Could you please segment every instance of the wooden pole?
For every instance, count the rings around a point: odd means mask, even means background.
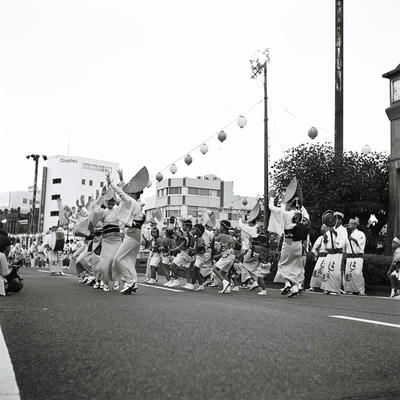
[[[264,74],[264,230],[267,237],[267,243],[269,247],[268,233],[267,229],[269,220],[268,196],[269,186],[269,168],[268,164],[269,160],[268,149],[268,102],[267,79],[267,61],[266,61],[263,68]]]
[[[335,23],[335,157],[339,160],[343,154],[343,48],[343,19],[344,15],[343,10],[343,0],[336,0]]]

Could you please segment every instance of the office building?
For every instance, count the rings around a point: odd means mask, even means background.
[[[209,211],[213,211],[216,216],[217,220],[226,219],[231,221],[232,226],[236,226],[240,215],[243,216],[249,213],[256,203],[257,198],[253,197],[234,195],[233,188],[234,185],[232,181],[224,181],[214,175],[207,175],[194,178],[173,178],[165,179],[156,184],[156,195],[145,200],[145,209],[147,214],[157,211],[161,216],[162,220],[165,221],[171,216],[180,217],[192,216],[194,218],[200,218],[203,213]]]
[[[39,232],[46,231],[52,226],[57,225],[59,220],[59,212],[56,199],[61,198],[62,204],[71,207],[76,206],[76,201],[83,197],[85,203],[90,198],[95,198],[97,190],[101,193],[102,187],[106,184],[105,177],[105,173],[109,171],[114,179],[118,176],[116,172],[119,167],[118,163],[100,160],[69,156],[57,155],[47,159],[47,166],[43,168],[42,188],[39,227]]]

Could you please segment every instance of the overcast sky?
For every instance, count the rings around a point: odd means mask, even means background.
[[[154,175],[198,145],[263,98],[262,80],[250,80],[250,60],[258,50],[269,48],[271,61],[268,66],[270,149],[272,161],[280,157],[286,148],[308,141],[307,130],[313,125],[319,129],[318,142],[333,141],[334,121],[334,47],[335,0],[179,0],[5,0],[0,3],[0,94],[1,170],[0,191],[25,190],[33,183],[34,162],[25,159],[25,154],[36,153],[51,155],[66,154],[74,155],[119,162],[127,179],[145,164]],[[384,110],[389,104],[389,83],[381,75],[400,64],[400,34],[399,28],[400,0],[345,0],[344,33],[344,148],[359,151],[365,143],[377,151],[388,151],[390,126]],[[215,138],[208,142],[210,150],[204,157],[197,149],[192,153],[193,163],[189,168],[180,160],[176,176],[196,176],[210,173],[235,182],[235,193],[250,196],[263,192],[263,107],[262,102],[246,113],[248,124],[242,131],[235,123],[226,128],[227,140],[221,144]],[[166,178],[172,175],[168,169],[162,172]],[[145,195],[154,193],[154,186]]]

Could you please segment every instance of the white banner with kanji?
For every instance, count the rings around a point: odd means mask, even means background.
[[[363,258],[349,258],[346,260],[346,264],[344,280],[344,290],[347,292],[354,292],[358,293],[364,291],[365,286],[365,282],[362,271],[363,269]]]
[[[330,292],[340,293],[341,285],[341,267],[343,255],[339,253],[337,254],[328,254],[326,258],[324,271],[322,279],[321,289]]]
[[[322,283],[322,278],[323,276],[326,263],[326,256],[322,257],[318,257],[316,264],[314,268],[310,283],[310,287],[313,288],[320,288]]]

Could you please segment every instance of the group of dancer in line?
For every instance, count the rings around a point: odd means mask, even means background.
[[[190,290],[203,291],[206,285],[221,285],[221,294],[237,291],[241,283],[250,284],[251,289],[261,286],[260,295],[266,295],[265,277],[269,274],[271,265],[265,246],[259,242],[256,222],[261,210],[258,203],[245,222],[240,222],[240,235],[236,236],[229,221],[221,220],[217,230],[211,219],[203,223],[196,223],[190,218],[179,220],[173,217],[169,219],[168,225],[163,225],[153,216],[151,222],[150,252],[147,261],[146,284],[155,284],[161,276],[165,277],[164,286],[172,288],[180,286],[179,271],[186,270],[187,283],[184,288]],[[129,294],[137,290],[136,261],[140,247],[142,236],[141,229],[145,222],[145,218],[139,198],[149,179],[147,169],[144,168],[125,186],[121,172],[119,185],[114,184],[107,175],[108,189],[92,203],[87,210],[80,209],[75,232],[82,232],[82,225],[85,220],[90,228],[90,234],[85,236],[84,244],[73,254],[72,259],[82,283],[104,291],[119,290],[123,294]]]
[[[150,253],[147,260],[146,279],[147,284],[156,284],[161,276],[165,277],[164,286],[172,288],[180,286],[179,271],[185,270],[187,282],[183,287],[189,290],[204,291],[206,286],[220,286],[220,294],[237,291],[244,286],[252,290],[260,286],[259,295],[266,295],[266,278],[271,272],[271,254],[266,244],[265,236],[261,235],[258,221],[261,214],[261,208],[258,202],[245,221],[239,220],[238,231],[233,230],[229,221],[221,220],[218,226],[210,219],[197,223],[190,218],[183,219],[171,218],[166,226],[152,216],[151,222]],[[292,297],[302,292],[304,287],[306,254],[311,250],[317,260],[311,281],[311,290],[320,290],[327,294],[354,293],[365,295],[365,285],[362,272],[365,235],[357,229],[359,223],[356,218],[350,219],[347,229],[343,225],[343,213],[327,211],[323,217],[322,234],[311,249],[309,238],[309,215],[303,204],[303,196],[298,180],[294,177],[288,186],[282,199],[277,202],[274,191],[270,192],[269,209],[271,213],[268,230],[279,234],[283,238],[275,281],[283,283],[282,294]],[[141,246],[142,228],[146,220],[140,197],[149,181],[148,171],[144,166],[126,185],[119,170],[119,184],[114,183],[107,174],[107,188],[86,208],[81,206],[76,219],[76,233],[87,231],[84,244],[71,256],[82,283],[104,291],[119,290],[122,295],[137,291],[136,260]]]
[[[210,216],[197,223],[190,218],[179,220],[173,217],[168,220],[168,225],[164,225],[153,216],[150,222],[150,252],[147,259],[146,282],[150,285],[156,284],[161,276],[165,277],[164,286],[172,288],[180,286],[179,271],[186,271],[186,283],[183,287],[188,290],[204,291],[206,286],[219,286],[221,294],[238,291],[240,286],[252,290],[260,287],[259,295],[266,295],[266,279],[271,271],[271,253],[258,222],[261,212],[261,205],[257,203],[245,221],[239,220],[238,229],[234,230],[228,220],[221,220],[218,227]],[[292,298],[304,290],[306,255],[311,251],[317,260],[310,283],[310,290],[336,295],[342,293],[365,294],[365,285],[362,272],[365,235],[357,229],[359,223],[356,218],[350,219],[347,229],[342,225],[343,213],[329,211],[324,214],[321,235],[311,248],[309,237],[309,215],[303,204],[303,195],[298,181],[294,177],[288,186],[282,199],[275,199],[274,190],[270,192],[269,210],[270,214],[268,231],[276,233],[282,238],[278,266],[273,282],[283,283],[282,294]],[[141,245],[146,219],[140,197],[149,182],[149,174],[144,166],[126,185],[123,180],[122,171],[118,171],[119,183],[111,181],[110,175],[106,175],[107,185],[99,195],[86,205],[80,204],[75,215],[59,201],[60,217],[75,222],[74,235],[84,237],[82,244],[73,252],[71,265],[75,266],[81,283],[106,292],[118,291],[122,294],[129,294],[137,290],[136,262]],[[44,242],[52,274],[63,274],[59,255],[64,245],[62,228],[54,227],[53,232]]]

